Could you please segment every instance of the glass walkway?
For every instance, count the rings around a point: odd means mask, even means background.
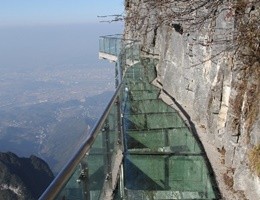
[[[176,111],[158,98],[160,90],[150,83],[156,78],[156,60],[152,59],[139,57],[136,52],[138,52],[136,41],[132,42],[110,37],[101,38],[101,46],[102,55],[107,58],[105,54],[116,56],[116,77],[122,80],[117,80],[118,88],[112,100],[101,118],[91,133],[77,153],[40,198],[45,199],[75,200],[80,199],[116,199],[137,200],[196,199],[220,199],[218,188],[202,148],[194,135]],[[103,48],[106,44],[108,48]]]

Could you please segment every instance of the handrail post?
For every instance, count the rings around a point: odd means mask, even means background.
[[[104,162],[104,173],[106,177],[106,181],[109,181],[110,184],[111,180],[111,164],[110,147],[110,143],[109,132],[110,128],[109,126],[109,122],[110,121],[106,120],[104,128],[103,127],[102,132],[103,148],[104,146],[103,152],[104,158],[103,156]]]
[[[102,52],[106,51],[105,50],[105,38],[102,37]]]
[[[86,200],[90,200],[90,195],[89,178],[89,173],[88,166],[87,162],[83,161],[82,160],[80,164],[81,166],[81,172],[79,178],[80,183],[82,183],[83,193],[84,199]]]

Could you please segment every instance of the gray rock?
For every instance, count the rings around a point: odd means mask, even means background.
[[[194,27],[190,27],[188,22],[180,24],[183,31],[177,30],[170,22],[177,24],[178,18],[168,19],[163,23],[159,19],[176,8],[169,7],[164,10],[158,6],[152,6],[152,1],[136,0],[132,0],[126,11],[127,14],[124,37],[138,39],[141,41],[142,49],[144,55],[159,55],[159,62],[157,68],[157,80],[162,84],[162,88],[182,106],[189,114],[196,127],[205,127],[207,136],[206,142],[211,144],[216,148],[225,150],[217,156],[223,156],[223,169],[217,176],[224,198],[229,199],[260,199],[260,178],[250,171],[248,161],[248,154],[251,148],[260,143],[260,127],[259,110],[252,116],[249,115],[250,106],[259,107],[259,99],[250,99],[250,93],[259,94],[260,85],[259,78],[252,73],[252,68],[245,69],[241,66],[241,62],[232,49],[235,25],[235,19],[230,5],[227,0],[216,8],[216,17],[206,21]],[[209,11],[204,7],[195,13],[191,13],[190,17],[198,18]],[[232,189],[225,183],[223,173],[228,173],[233,180]],[[209,156],[214,169],[219,168]],[[259,4],[258,7],[258,11],[254,11],[254,16],[259,15]]]

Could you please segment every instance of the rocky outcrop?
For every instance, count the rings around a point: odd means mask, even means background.
[[[9,153],[0,153],[0,199],[11,200],[15,199],[20,200],[29,200],[38,199],[42,193],[50,183],[54,177],[48,165],[44,161],[39,158],[35,156],[31,156],[30,158],[21,158],[12,153],[8,152]]]
[[[162,98],[169,102],[165,96],[169,96],[175,99],[190,116],[203,143],[216,175],[224,199],[260,199],[260,179],[256,172],[252,170],[249,157],[250,151],[260,143],[260,124],[259,113],[260,91],[260,76],[259,43],[255,45],[258,49],[252,58],[243,56],[245,52],[250,53],[249,47],[245,47],[248,42],[240,42],[244,40],[239,38],[242,29],[242,24],[259,18],[259,1],[250,1],[242,5],[232,4],[228,1],[213,1],[212,5],[204,1],[190,1],[178,4],[179,1],[171,0],[159,1],[153,0],[149,1],[141,0],[126,0],[125,4],[126,10],[125,39],[140,39],[143,56],[153,56],[159,59],[157,67],[157,77],[155,81],[162,89]],[[254,36],[259,41],[259,22],[256,22],[257,30]],[[184,9],[190,6],[195,9],[189,11]],[[178,10],[182,9],[183,15],[178,15]],[[243,16],[238,13],[243,9]]]

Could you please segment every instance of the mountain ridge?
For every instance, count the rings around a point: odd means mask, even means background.
[[[38,199],[38,198],[50,183],[53,180],[54,176],[47,163],[43,160],[33,155],[32,154],[29,158],[19,157],[15,154],[11,152],[4,153],[0,151],[0,199],[6,199],[4,200],[13,199],[24,200],[22,199],[31,200]]]

